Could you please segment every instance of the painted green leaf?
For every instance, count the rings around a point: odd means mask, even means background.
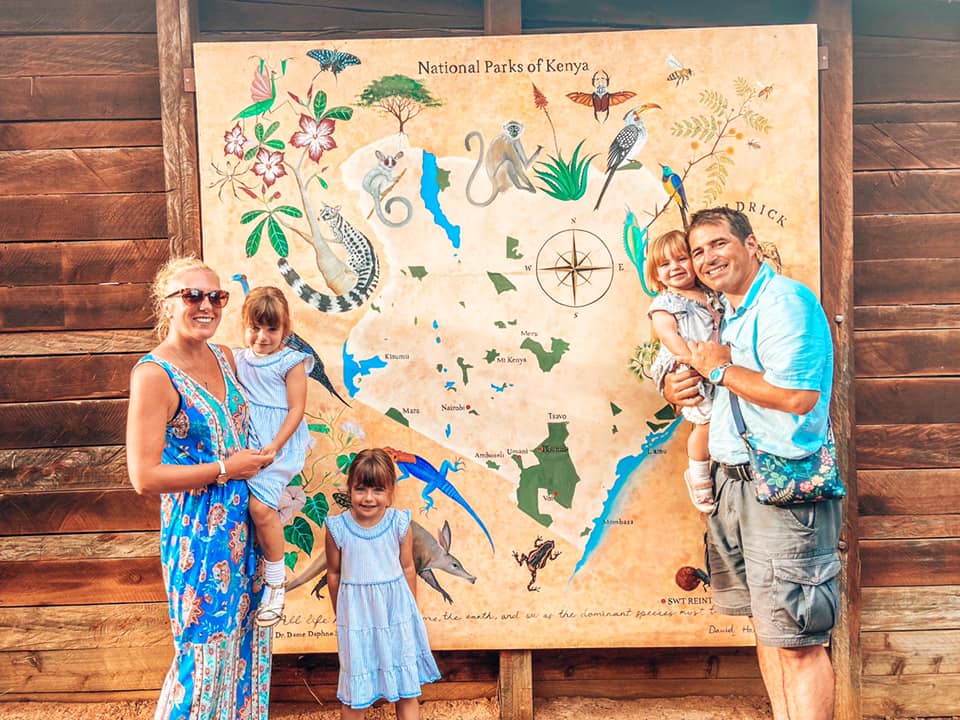
[[[302,550],[309,556],[312,552],[314,541],[313,533],[306,519],[300,516],[296,516],[288,525],[284,527],[284,538],[290,544]]]
[[[291,570],[294,570],[297,563],[300,554],[295,551],[284,552],[284,562],[285,566]]]
[[[336,463],[342,474],[346,475],[352,462],[356,455],[356,453],[351,453],[349,454],[342,454],[337,457]]]
[[[264,144],[267,146],[277,150],[282,150],[285,148],[285,144],[283,141],[274,139],[275,140],[267,140]]]
[[[496,289],[498,295],[508,291],[515,290],[518,288],[506,277],[502,274],[488,271],[487,274]]]
[[[303,486],[303,478],[301,474],[297,474],[288,484],[288,487],[293,486]]]
[[[242,224],[246,224],[250,222],[257,217],[265,213],[265,210],[253,210],[247,212],[242,215],[240,222]]]
[[[292,206],[285,205],[274,208],[276,212],[280,212],[286,215],[296,218],[301,218],[303,215],[301,211],[297,208]]]
[[[318,121],[322,118],[323,113],[326,108],[327,97],[325,92],[319,91],[314,98],[313,110],[315,119]]]
[[[256,155],[259,150],[259,145],[256,145],[248,150],[244,155],[244,160],[250,160]]]
[[[261,142],[264,138],[264,128],[262,123],[256,123],[254,130],[255,136],[257,140]]]
[[[323,116],[324,119],[329,118],[329,119],[346,121],[351,119],[353,114],[353,109],[345,106],[338,106],[326,112]]]
[[[311,431],[326,434],[330,434],[330,427],[324,423],[310,423],[307,428]]]
[[[319,527],[323,526],[329,510],[329,505],[327,500],[323,493],[318,493],[316,496],[308,497],[302,510],[302,513]]]
[[[256,253],[258,251],[261,238],[261,231],[268,218],[264,218],[258,223],[248,237],[245,248],[246,257],[253,257]]]
[[[288,256],[289,250],[286,238],[282,228],[275,218],[271,215],[268,220],[267,227],[269,239],[272,246],[279,256],[283,258]]]
[[[263,139],[269,138],[277,129],[280,125],[280,121],[274,121],[266,130],[263,134]]]

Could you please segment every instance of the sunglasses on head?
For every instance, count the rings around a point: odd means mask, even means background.
[[[167,299],[172,298],[179,295],[185,304],[190,305],[200,305],[205,297],[210,301],[211,305],[221,308],[225,307],[229,299],[230,292],[222,290],[214,290],[206,292],[196,288],[183,288],[166,296]]]

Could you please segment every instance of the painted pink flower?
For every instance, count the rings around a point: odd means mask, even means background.
[[[271,152],[267,148],[261,147],[255,159],[253,169],[254,173],[263,177],[265,186],[271,186],[278,178],[286,175],[283,152]]]
[[[233,154],[242,159],[244,152],[244,146],[248,139],[243,135],[239,122],[232,129],[224,134],[225,147],[224,148],[224,155]]]
[[[337,147],[332,135],[335,129],[335,121],[327,118],[318,122],[312,117],[302,113],[300,120],[300,126],[302,131],[294,133],[290,141],[293,146],[301,148],[308,147],[308,153],[313,162],[318,162],[324,151]]]

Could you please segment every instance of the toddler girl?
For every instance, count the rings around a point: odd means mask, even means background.
[[[651,374],[659,389],[662,389],[663,376],[675,368],[677,356],[689,356],[687,340],[700,341],[715,339],[719,326],[720,314],[712,305],[715,297],[698,284],[684,232],[674,230],[657,237],[648,247],[645,268],[645,276],[649,285],[660,293],[653,301],[648,312],[655,332],[661,343],[660,351],[652,366]],[[682,415],[693,424],[687,443],[689,466],[684,475],[688,493],[695,508],[701,512],[712,512],[715,500],[709,460],[708,438],[713,389],[709,384],[701,383],[700,390],[703,400],[696,406],[682,408]]]
[[[381,696],[395,703],[398,720],[418,720],[421,684],[437,680],[440,675],[429,647],[425,626],[416,603],[416,571],[414,563],[410,511],[391,508],[396,480],[396,471],[392,460],[383,449],[365,449],[357,454],[349,469],[347,483],[352,508],[341,514],[327,518],[325,543],[328,588],[336,616],[340,670],[337,697],[342,702],[341,717],[345,720],[362,720],[365,709]]]
[[[266,583],[256,615],[256,623],[265,627],[276,625],[283,616],[285,586],[283,526],[278,514],[278,501],[283,490],[303,468],[306,452],[313,442],[304,419],[307,391],[306,378],[314,363],[313,356],[284,347],[283,340],[292,332],[287,300],[278,288],[266,286],[252,289],[241,308],[245,347],[234,350],[238,376],[249,401],[251,425],[251,445],[277,454],[272,463],[247,482],[251,492],[249,510],[265,560],[264,579]]]

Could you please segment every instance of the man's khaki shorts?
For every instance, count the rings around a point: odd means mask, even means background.
[[[715,611],[724,615],[753,616],[759,645],[788,648],[828,643],[838,612],[837,576],[841,566],[837,550],[842,508],[839,500],[784,507],[762,505],[755,500],[755,482],[750,478],[748,466],[720,466],[715,473],[716,510],[708,519],[708,557]]]

